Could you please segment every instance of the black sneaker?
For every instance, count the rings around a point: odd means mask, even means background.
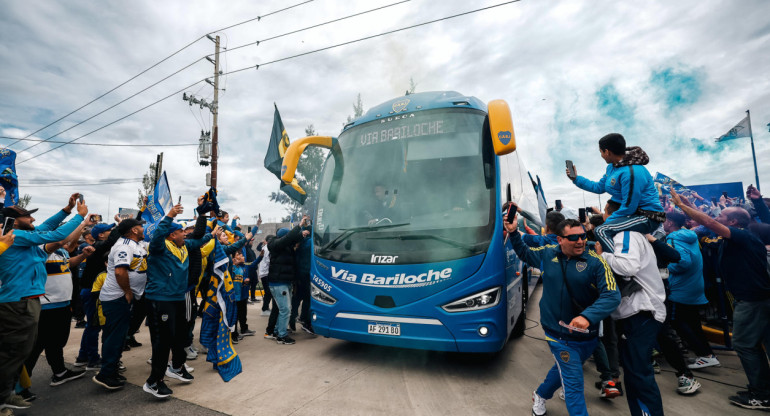
[[[132,348],[141,347],[143,344],[137,341],[134,336],[132,336],[126,341],[126,345],[127,345]]]
[[[291,338],[288,335],[284,337],[280,337],[276,338],[276,342],[279,344],[291,345],[295,344],[295,340]]]
[[[61,376],[54,374],[51,379],[50,386],[57,386],[63,384],[67,382],[81,377],[85,374],[85,370],[77,370],[75,371],[67,369]]]
[[[31,407],[31,403],[23,399],[20,395],[16,394],[11,394],[6,400],[3,404],[0,404],[0,409],[8,408],[13,409],[26,409]]]
[[[178,370],[174,370],[171,365],[167,367],[165,374],[168,377],[173,378],[186,383],[190,383],[195,379],[186,369],[184,365]]]
[[[122,361],[118,361],[117,366],[117,371],[120,373],[122,373],[126,371],[126,367],[123,365]]]
[[[729,399],[731,404],[748,409],[763,410],[767,411],[770,410],[770,400],[764,399],[760,399],[754,395],[738,395],[734,396],[730,396]]]
[[[127,378],[124,376],[120,374],[117,374],[116,377],[116,379],[120,381],[125,382],[127,381]]]
[[[238,336],[234,334],[231,337],[232,343],[234,344],[238,344],[239,342],[239,336]]]
[[[101,360],[95,360],[97,361],[93,361],[89,362],[86,366],[86,370],[88,371],[93,370],[100,370],[101,368]]]
[[[159,381],[150,385],[146,382],[143,386],[143,390],[148,393],[149,393],[158,398],[166,398],[173,394],[173,391],[165,385],[164,381]]]
[[[131,350],[131,346],[126,343],[125,342],[123,349],[124,353],[125,351],[129,351]]]
[[[86,367],[89,362],[90,361],[86,358],[81,358],[77,357],[73,365],[76,367]]]
[[[125,382],[121,381],[114,377],[106,377],[100,373],[95,376],[91,379],[96,383],[110,390],[116,390],[124,387]]]
[[[86,327],[86,321],[84,320],[80,320],[76,322],[75,328],[79,328],[81,329]]]
[[[312,325],[307,324],[303,324],[301,327],[301,329],[307,333],[312,335],[316,335],[312,327]]]
[[[247,329],[242,331],[242,336],[254,336],[256,333],[257,332],[253,330],[249,330]]]
[[[34,401],[37,397],[36,395],[27,388],[28,389],[24,389],[17,394],[22,397],[25,401],[30,402]]]

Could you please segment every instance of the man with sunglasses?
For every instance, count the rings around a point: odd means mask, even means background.
[[[558,387],[563,387],[567,407],[570,415],[588,415],[584,396],[583,363],[595,350],[598,340],[599,324],[620,304],[620,295],[610,268],[600,256],[586,249],[586,232],[578,220],[566,219],[559,223],[555,229],[558,245],[547,245],[535,248],[528,247],[522,240],[517,230],[518,222],[516,217],[512,223],[504,222],[515,252],[527,264],[542,270],[543,292],[540,304],[541,325],[545,332],[547,342],[556,362],[547,375],[544,381],[533,394],[533,416],[546,415],[545,401],[551,398]]]

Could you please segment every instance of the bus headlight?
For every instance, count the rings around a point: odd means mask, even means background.
[[[316,286],[315,284],[311,283],[310,286],[310,293],[312,298],[322,303],[330,305],[336,304],[337,300]]]
[[[442,306],[442,309],[448,312],[460,312],[480,310],[490,308],[497,305],[499,303],[501,294],[501,287],[497,287],[485,290],[461,299],[452,302]]]

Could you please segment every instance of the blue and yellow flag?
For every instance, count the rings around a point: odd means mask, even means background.
[[[142,213],[142,220],[146,221],[144,232],[145,240],[150,241],[159,222],[164,218],[165,214],[173,208],[173,203],[167,178],[165,171],[164,171],[156,184],[153,192],[148,195],[148,200],[146,208]]]
[[[281,168],[284,155],[290,144],[290,140],[282,122],[277,106],[275,103],[274,120],[268,149],[264,159],[264,164],[265,168],[274,174],[280,179],[281,175]]]
[[[231,332],[234,328],[237,317],[236,296],[232,279],[228,267],[229,260],[220,243],[215,242],[213,273],[210,279],[209,289],[206,295],[201,326],[200,343],[208,349],[206,361],[211,362],[226,383],[242,372],[242,363],[232,344]]]
[[[19,201],[18,182],[15,166],[16,153],[12,150],[5,148],[0,148],[0,185],[6,190],[6,194],[4,203],[6,207],[17,205]]]

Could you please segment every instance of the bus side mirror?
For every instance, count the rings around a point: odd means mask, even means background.
[[[508,104],[502,99],[493,100],[488,103],[488,114],[491,138],[493,143],[494,151],[496,155],[501,156],[508,154],[516,150],[516,145],[515,138],[510,110]]]
[[[333,177],[334,181],[330,189],[329,200],[334,203],[336,201],[341,183],[344,170],[344,164],[342,160],[342,153],[336,138],[327,136],[309,136],[295,141],[288,147],[284,155],[281,172],[281,180],[284,185],[290,185],[297,192],[302,195],[305,195],[305,191],[299,185],[295,177],[297,166],[301,155],[309,145],[331,149],[335,160],[335,168]]]

